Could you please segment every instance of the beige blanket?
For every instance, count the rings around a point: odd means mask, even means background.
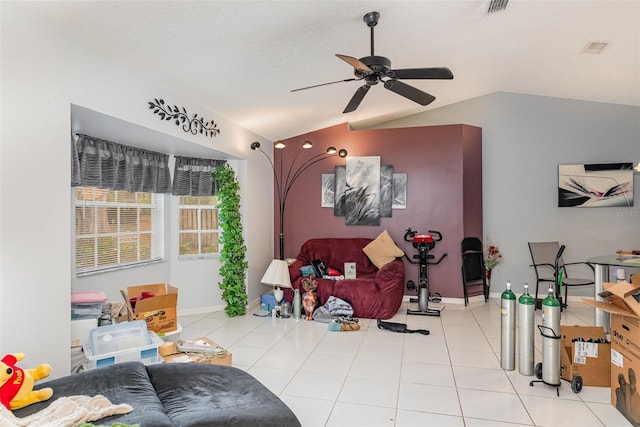
[[[7,427],[74,427],[86,422],[95,421],[105,417],[117,414],[124,414],[133,411],[132,407],[126,404],[114,405],[105,397],[101,395],[91,396],[74,396],[62,397],[56,400],[48,407],[39,412],[23,418],[17,417],[2,405],[0,405],[0,426]]]

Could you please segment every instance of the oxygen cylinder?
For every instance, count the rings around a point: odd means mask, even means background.
[[[505,370],[515,370],[515,341],[516,299],[515,295],[511,290],[511,286],[510,282],[507,282],[506,289],[501,296],[501,367]]]
[[[293,318],[297,320],[301,319],[301,299],[300,290],[298,289],[294,289],[293,306]]]
[[[535,299],[529,295],[528,284],[524,283],[524,292],[518,300],[518,314],[519,344],[518,348],[519,356],[519,372],[523,375],[530,376],[534,374],[534,352],[535,348],[534,331],[534,319]]]
[[[560,317],[560,302],[555,298],[553,287],[550,287],[547,296],[542,302],[542,378],[543,382],[549,385],[560,385]]]

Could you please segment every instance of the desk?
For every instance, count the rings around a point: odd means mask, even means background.
[[[603,282],[610,282],[609,271],[609,267],[614,266],[625,268],[633,268],[640,269],[640,258],[618,255],[604,255],[590,258],[585,261],[594,265],[595,275],[594,279],[595,285],[595,299],[599,301],[604,301],[598,294],[603,291]],[[606,333],[610,333],[610,318],[608,313],[596,307],[595,316],[595,325],[604,327]]]

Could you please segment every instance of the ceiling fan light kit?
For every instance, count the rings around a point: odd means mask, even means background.
[[[357,59],[348,55],[336,54],[336,56],[353,67],[355,78],[346,79],[314,85],[292,90],[294,92],[337,83],[364,80],[365,84],[358,88],[344,109],[343,113],[350,113],[357,109],[371,87],[381,82],[386,89],[423,106],[430,104],[436,99],[434,96],[401,81],[403,79],[433,79],[448,80],[453,79],[453,74],[450,69],[443,67],[396,69],[391,69],[391,62],[387,57],[374,55],[374,28],[378,23],[381,14],[374,11],[364,15],[363,20],[370,29],[371,37],[371,55]]]

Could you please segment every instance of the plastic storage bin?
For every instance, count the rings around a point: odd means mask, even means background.
[[[149,332],[145,321],[139,321],[125,322],[113,325],[104,326],[92,329],[90,332],[90,346],[91,354],[96,355],[131,349],[151,344]]]
[[[162,363],[163,359],[159,354],[158,349],[160,345],[164,342],[158,335],[153,332],[149,332],[150,344],[132,348],[106,353],[99,354],[95,355],[91,353],[91,349],[86,345],[83,347],[87,361],[83,366],[88,370],[125,362],[134,361],[139,361],[146,365]],[[102,329],[103,327],[96,329]]]
[[[102,291],[80,291],[71,293],[71,320],[96,319],[100,317],[102,313],[102,309],[104,304],[107,300],[106,294]]]

